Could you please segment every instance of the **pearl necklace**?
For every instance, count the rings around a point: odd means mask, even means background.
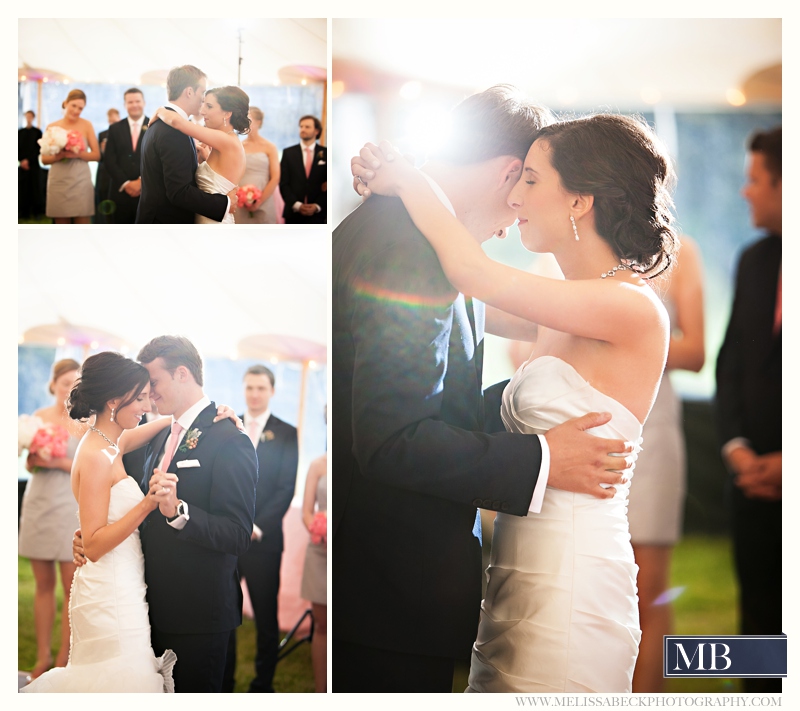
[[[601,273],[600,278],[604,279],[607,277],[614,277],[617,271],[622,270],[627,270],[631,268],[621,263],[612,269],[607,272]]]
[[[100,435],[104,439],[112,446],[117,449],[119,449],[117,443],[114,442],[109,438],[101,431],[94,426],[90,425],[90,429]]]

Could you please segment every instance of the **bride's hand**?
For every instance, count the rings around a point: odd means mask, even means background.
[[[244,432],[246,431],[242,421],[235,413],[233,409],[226,405],[223,404],[219,406],[218,405],[217,414],[213,421],[214,423],[226,419],[232,420],[233,422],[240,431]]]
[[[196,146],[198,157],[198,163],[206,162],[211,152],[211,148],[206,144],[200,141],[196,141]]]
[[[397,195],[397,189],[413,174],[417,172],[413,165],[413,159],[408,156],[403,156],[389,141],[382,141],[379,147],[371,143],[365,144],[358,156],[351,158],[351,172],[354,177],[353,184],[354,189],[364,202],[373,192],[378,194],[390,196]],[[397,160],[398,156],[404,160]]]

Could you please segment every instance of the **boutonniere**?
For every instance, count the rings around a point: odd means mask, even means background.
[[[320,160],[324,160],[325,156],[325,151],[323,150],[319,150],[317,154],[317,159]]]
[[[189,430],[182,445],[177,450],[183,452],[196,448],[199,439],[202,433],[199,429],[195,428]]]
[[[140,130],[142,134],[143,133],[148,129],[148,124],[143,123]]]
[[[275,435],[273,431],[268,429],[263,432],[260,438],[260,441],[265,442],[270,441],[275,439]]]

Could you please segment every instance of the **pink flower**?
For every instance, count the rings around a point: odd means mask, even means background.
[[[315,515],[310,528],[311,540],[315,545],[326,544],[327,542],[327,516],[325,511],[318,511]]]
[[[46,424],[36,432],[31,442],[29,449],[30,453],[37,455],[45,460],[62,457],[66,456],[69,437],[68,432],[61,425]]]
[[[249,184],[244,186],[239,187],[237,191],[237,206],[241,208],[252,208],[262,196],[262,191],[252,184]],[[253,217],[253,212],[250,210],[250,216]]]
[[[64,146],[64,150],[74,152],[72,153],[78,154],[85,150],[85,142],[82,134],[76,130],[68,131],[66,145]]]

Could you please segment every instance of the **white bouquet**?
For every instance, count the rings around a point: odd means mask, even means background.
[[[44,427],[43,421],[37,416],[24,414],[19,417],[18,424],[18,457],[22,455],[23,450],[27,449],[29,450],[34,437],[37,432]]]
[[[56,155],[66,147],[68,140],[68,132],[64,129],[58,126],[49,126],[46,130],[42,138],[37,141],[41,148],[40,155]]]

